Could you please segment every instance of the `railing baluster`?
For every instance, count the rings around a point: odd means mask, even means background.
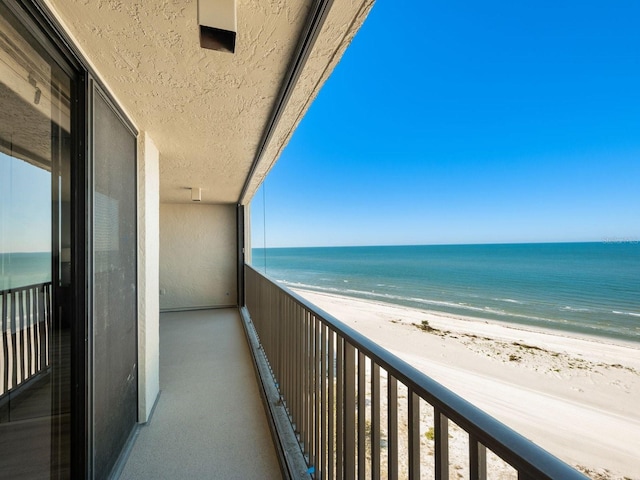
[[[388,465],[388,480],[398,480],[398,418],[397,379],[389,372],[387,372],[388,384]]]
[[[45,312],[45,308],[44,304],[45,300],[44,294],[46,287],[42,285],[37,288],[36,293],[35,305],[37,322],[38,338],[38,369],[41,370],[47,367],[47,334]]]
[[[436,408],[434,408],[434,430],[435,452],[435,476],[437,480],[445,480],[449,478],[449,466],[448,443],[448,418]]]
[[[17,292],[13,292],[11,295],[11,335],[12,357],[12,379],[11,388],[15,388],[18,384],[18,350],[17,333],[18,325]]]
[[[470,480],[486,480],[486,449],[473,434],[469,434],[469,456]]]
[[[52,352],[51,351],[52,347],[51,342],[51,331],[52,327],[51,314],[52,302],[51,298],[52,290],[52,283],[47,283],[43,289],[44,293],[44,308],[45,328],[46,350],[46,367],[51,365]]]
[[[266,351],[271,357],[269,363],[271,366],[271,371],[275,378],[280,378],[281,374],[281,364],[280,351],[281,337],[278,333],[278,331],[281,327],[282,320],[279,314],[280,295],[278,293],[274,288],[270,288],[268,294],[268,301],[270,306],[269,311],[268,322],[269,342]]]
[[[358,480],[365,480],[366,447],[365,443],[366,403],[366,381],[365,356],[362,352],[358,351],[358,367],[357,408],[357,457],[358,461],[357,464]]]
[[[318,478],[323,479],[326,477],[327,469],[327,412],[328,405],[327,390],[327,380],[328,376],[327,367],[328,354],[327,341],[328,328],[324,323],[320,322],[321,336],[320,334],[321,344],[321,384],[320,389],[321,393],[320,398],[321,415],[320,422],[321,422],[320,449],[320,460],[318,464]]]
[[[296,373],[295,388],[296,396],[295,401],[294,422],[301,444],[303,441],[301,429],[302,401],[302,346],[303,340],[301,311],[302,307],[296,304],[292,305],[293,313],[293,318],[295,322],[295,336],[296,340],[295,345],[296,367]]]
[[[0,324],[0,331],[2,335],[1,346],[2,350],[3,364],[2,385],[2,389],[0,389],[0,396],[9,390],[9,343],[7,333],[10,327],[8,317],[8,308],[9,294],[7,291],[3,291],[1,296],[2,306]]]
[[[280,398],[280,402],[286,407],[286,411],[289,412],[289,408],[288,401],[292,398],[290,389],[291,381],[291,372],[293,367],[293,363],[291,360],[291,345],[292,347],[290,321],[288,310],[288,299],[284,296],[280,305],[280,314],[282,317],[282,328],[283,342],[282,346],[284,358],[284,366],[282,378],[277,379]]]
[[[304,364],[302,363],[304,343],[304,334],[302,322],[303,320],[303,311],[301,306],[296,304],[294,307],[295,311],[296,333],[296,366],[297,370],[296,379],[296,414],[295,419],[296,427],[300,439],[300,443],[304,443],[304,439],[302,435],[302,424],[303,408],[302,404],[303,400],[304,390],[303,368]]]
[[[279,394],[281,403],[286,398],[290,398],[288,394],[289,376],[291,362],[289,360],[289,347],[290,343],[289,338],[289,321],[286,310],[287,298],[280,296],[278,314],[280,320],[282,332],[281,333],[282,338],[281,347],[282,363],[283,361],[281,376],[277,378]]]
[[[409,479],[420,478],[420,418],[419,397],[415,394],[411,388],[408,388],[408,435],[409,467]]]
[[[313,332],[311,324],[311,315],[309,311],[305,309],[305,329],[306,333],[305,340],[305,380],[306,384],[305,389],[305,400],[306,404],[305,413],[305,429],[306,449],[309,459],[309,463],[312,464],[313,446],[313,437],[311,433],[313,426],[313,403],[312,399],[313,383],[313,365],[312,358]]]
[[[328,413],[328,463],[327,478],[330,479],[334,478],[335,470],[335,450],[334,446],[336,441],[335,430],[336,407],[335,404],[336,360],[336,353],[335,334],[332,329],[328,329],[329,336],[328,341],[328,403],[327,407]]]
[[[303,306],[302,311],[301,325],[302,327],[302,353],[301,357],[302,385],[302,402],[301,425],[301,432],[302,436],[303,450],[308,459],[309,450],[308,427],[308,340],[307,311]]]
[[[289,402],[289,410],[292,420],[298,430],[299,403],[300,401],[300,388],[299,380],[300,370],[299,351],[300,345],[299,330],[300,326],[299,319],[297,315],[297,305],[291,300],[289,300],[287,308],[290,319],[291,335],[291,339],[292,343],[291,348],[291,355],[293,364],[292,373],[292,396]]]
[[[310,460],[311,450],[309,431],[310,421],[310,366],[309,361],[310,339],[309,314],[307,310],[303,308],[303,330],[304,334],[303,355],[303,422],[302,422],[304,434],[304,451],[306,452],[308,460]]]
[[[353,345],[349,342],[345,341],[345,376],[344,407],[345,411],[344,416],[344,434],[345,480],[354,480],[356,467],[356,401],[355,397],[356,385],[356,351]]]
[[[315,389],[314,387],[315,413],[314,429],[315,435],[314,444],[315,458],[314,463],[315,471],[320,471],[320,466],[322,462],[321,451],[321,441],[322,431],[324,426],[321,422],[321,411],[324,407],[323,401],[321,376],[324,377],[324,373],[322,367],[323,350],[321,348],[322,339],[320,327],[321,325],[320,321],[314,314],[315,340],[314,363],[314,375]],[[316,478],[321,478],[317,474]]]
[[[372,479],[376,480],[380,479],[380,451],[381,447],[380,420],[381,411],[380,406],[380,367],[372,358],[371,379],[371,465],[371,475]]]
[[[33,349],[33,345],[32,336],[33,330],[32,326],[33,324],[33,320],[31,317],[32,308],[31,310],[31,296],[32,289],[25,290],[25,312],[26,328],[25,326],[27,344],[26,351],[26,374],[25,378],[29,377],[34,373],[32,369],[33,359],[32,361]]]
[[[313,434],[315,417],[315,400],[314,396],[315,386],[315,363],[314,359],[315,349],[315,328],[312,314],[309,311],[307,315],[308,317],[308,348],[307,365],[308,387],[308,391],[307,395],[308,399],[308,417],[307,424],[309,448],[308,447],[309,457],[309,463],[312,467],[315,463],[314,453],[315,451],[315,435]]]
[[[27,323],[25,318],[24,295],[25,291],[21,289],[17,292],[18,304],[18,317],[17,321],[18,331],[18,350],[20,373],[18,377],[19,383],[23,383],[28,377],[26,370],[26,331]]]
[[[0,376],[0,396],[4,396],[11,391],[16,389],[46,368],[50,364],[41,345],[47,345],[49,341],[47,329],[42,330],[41,323],[46,316],[40,312],[50,311],[50,297],[43,298],[43,292],[50,291],[51,283],[44,283],[0,291],[0,362],[2,369]]]
[[[341,336],[337,335],[336,340],[337,346],[336,350],[337,364],[336,397],[336,478],[339,480],[344,479],[344,415],[343,417],[344,409],[344,356],[345,342]]]
[[[284,386],[287,393],[285,400],[287,408],[287,412],[292,423],[296,424],[294,419],[296,402],[297,397],[296,386],[297,360],[295,351],[297,342],[294,319],[292,309],[292,300],[288,298],[284,305],[285,313],[289,320],[289,330],[288,335],[290,344],[289,349],[289,354],[291,361],[289,380],[290,384],[288,387]],[[280,388],[284,388],[282,384]]]

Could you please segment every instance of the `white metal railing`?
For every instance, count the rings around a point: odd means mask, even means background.
[[[32,378],[48,368],[50,364],[50,354],[51,282],[0,291],[0,373],[0,399],[18,388]]]

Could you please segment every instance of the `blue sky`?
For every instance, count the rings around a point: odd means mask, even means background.
[[[34,166],[24,161],[0,153],[0,253],[13,252],[51,252],[51,173],[45,170]]]
[[[640,1],[491,2],[378,0],[370,15],[300,125],[287,148],[252,202],[252,243],[255,248],[264,246],[263,216],[266,220],[266,246],[360,245],[574,241],[602,241],[610,238],[640,240]]]

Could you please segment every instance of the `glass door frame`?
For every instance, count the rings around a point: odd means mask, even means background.
[[[77,48],[42,0],[0,0],[64,71],[74,79],[71,110],[71,244],[72,278],[70,296],[72,300],[71,357],[71,465],[71,478],[94,478],[93,464],[94,448],[92,381],[93,370],[92,293],[92,267],[93,223],[92,196],[93,180],[92,155],[92,117],[91,96],[96,86],[101,90],[121,119],[136,137],[138,132],[119,107]],[[58,252],[52,251],[53,262],[59,265]]]
[[[87,243],[89,239],[87,209],[88,173],[86,167],[88,130],[86,121],[87,117],[86,86],[89,73],[74,50],[69,47],[73,44],[62,34],[63,30],[54,22],[53,17],[40,1],[0,0],[64,72],[73,78],[71,106],[71,141],[70,170],[71,196],[70,200],[71,244],[71,284],[69,293],[71,308],[71,383],[70,402],[71,414],[70,437],[70,467],[71,479],[92,477],[88,460],[90,451],[88,414],[90,405],[87,393],[88,367],[87,362],[89,348],[87,330],[89,323],[87,289],[88,276],[87,272],[88,260]],[[57,240],[52,247],[52,265],[60,265],[59,250],[56,246]]]

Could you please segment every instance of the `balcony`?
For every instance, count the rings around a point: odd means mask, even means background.
[[[570,479],[584,476],[348,327],[246,266],[246,307],[242,309],[221,309],[163,313],[160,324],[160,358],[161,394],[151,420],[141,427],[120,473],[121,479],[190,478],[304,478],[420,478],[422,472],[430,478],[445,479],[455,470],[471,479],[485,479],[499,471],[502,478],[531,478]],[[22,386],[46,377],[48,366],[50,283],[2,292],[2,362],[7,366],[2,383],[6,426],[20,417]],[[461,433],[467,450],[462,454],[452,443],[460,444]]]
[[[448,479],[451,475],[474,479],[501,478],[535,479],[585,479],[584,475],[545,451],[344,324],[246,266],[246,308],[243,313],[255,329],[280,395],[278,404],[285,409],[301,445],[314,478],[420,478]],[[462,437],[467,451],[451,448],[453,437]]]
[[[120,479],[231,478],[254,479],[281,478],[280,469],[254,373],[250,352],[245,337],[239,313],[236,309],[215,309],[161,314],[160,323],[160,371],[161,393],[150,422],[138,430],[137,438],[121,475]]]
[[[584,476],[345,325],[245,265],[246,308],[240,309],[221,309],[163,313],[160,324],[160,360],[161,394],[151,420],[138,430],[120,479],[168,478],[277,478],[284,477],[352,478],[420,478],[421,473],[437,479],[448,478],[453,468],[471,479],[488,479],[488,462],[508,478],[572,479]],[[12,368],[4,368],[2,399],[20,398],[21,387],[47,374],[48,354],[49,283],[2,292],[2,362]],[[7,408],[5,423],[11,424],[11,412],[19,416],[20,401],[13,401],[13,412]],[[463,434],[464,454],[450,444]]]

